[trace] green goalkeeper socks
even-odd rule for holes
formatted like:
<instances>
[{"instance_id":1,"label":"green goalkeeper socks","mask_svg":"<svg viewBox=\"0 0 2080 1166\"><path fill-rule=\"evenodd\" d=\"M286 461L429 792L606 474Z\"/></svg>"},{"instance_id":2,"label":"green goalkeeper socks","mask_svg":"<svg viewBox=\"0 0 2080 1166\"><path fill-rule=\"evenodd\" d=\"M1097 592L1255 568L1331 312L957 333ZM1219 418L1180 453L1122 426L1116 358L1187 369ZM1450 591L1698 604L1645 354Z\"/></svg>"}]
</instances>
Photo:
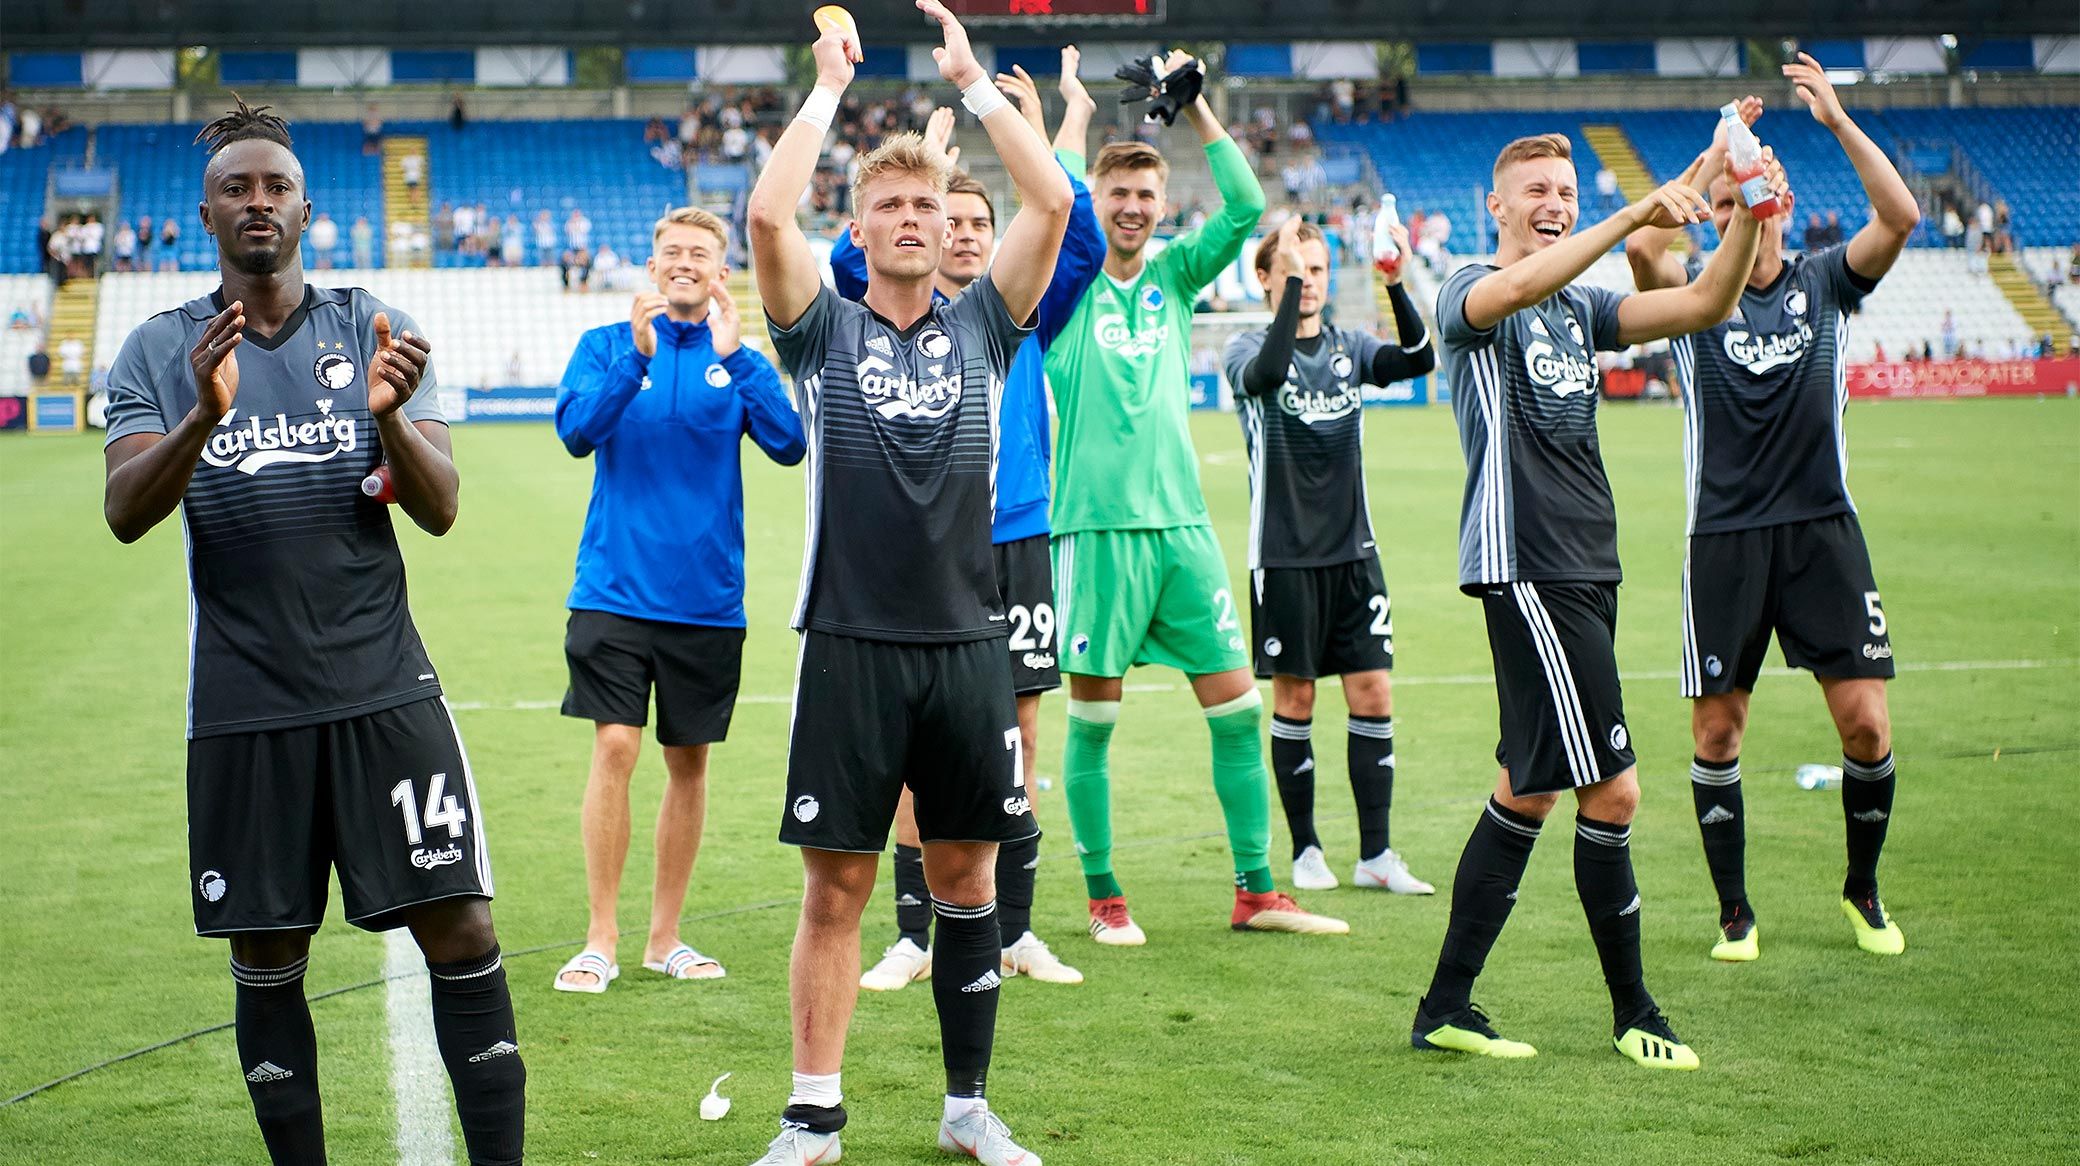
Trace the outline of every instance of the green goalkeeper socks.
<instances>
[{"instance_id":1,"label":"green goalkeeper socks","mask_svg":"<svg viewBox=\"0 0 2080 1166\"><path fill-rule=\"evenodd\" d=\"M1238 698L1204 709L1212 744L1212 781L1224 814L1238 885L1251 893L1265 893L1275 889L1268 864L1270 832L1270 796L1259 733L1262 711L1262 696L1253 688Z\"/></svg>"},{"instance_id":2,"label":"green goalkeeper socks","mask_svg":"<svg viewBox=\"0 0 2080 1166\"><path fill-rule=\"evenodd\" d=\"M1113 873L1109 762L1109 743L1120 710L1118 701L1072 701L1067 702L1069 715L1064 758L1064 789L1075 841L1089 896L1094 899L1118 896L1123 892Z\"/></svg>"}]
</instances>

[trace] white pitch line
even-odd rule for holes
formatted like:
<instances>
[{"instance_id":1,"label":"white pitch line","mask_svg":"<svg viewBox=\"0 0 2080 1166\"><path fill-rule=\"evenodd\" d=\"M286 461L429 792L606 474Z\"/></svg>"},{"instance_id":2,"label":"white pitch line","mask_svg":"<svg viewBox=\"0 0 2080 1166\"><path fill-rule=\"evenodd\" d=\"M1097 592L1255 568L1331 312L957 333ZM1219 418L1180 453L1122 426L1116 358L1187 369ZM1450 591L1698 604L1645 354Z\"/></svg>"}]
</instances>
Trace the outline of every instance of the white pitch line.
<instances>
[{"instance_id":1,"label":"white pitch line","mask_svg":"<svg viewBox=\"0 0 2080 1166\"><path fill-rule=\"evenodd\" d=\"M447 1100L450 1090L433 1031L428 983L423 956L407 929L401 928L384 933L385 955L384 968L389 1047L392 1061L390 1078L397 1118L396 1145L400 1166L453 1166L454 1147Z\"/></svg>"},{"instance_id":2,"label":"white pitch line","mask_svg":"<svg viewBox=\"0 0 2080 1166\"><path fill-rule=\"evenodd\" d=\"M2011 671L2080 668L2080 659L2052 660L2008 659L2002 660L1906 662L1897 665L1900 672L1958 672ZM1395 687L1436 685L1443 686L1489 685L1494 681L1491 673L1395 676ZM561 708L559 701L524 700L510 702L452 701L449 706L456 711L535 711ZM1626 671L1620 676L1624 682L1667 681L1680 679L1680 671L1673 669ZM1126 684L1121 687L1128 693L1175 692L1189 687L1175 682ZM740 704L790 704L793 698L791 694L740 694L735 700ZM1783 667L1764 667L1761 675L1777 677L1797 676L1805 670ZM1269 689L1269 681L1258 681L1258 687Z\"/></svg>"}]
</instances>

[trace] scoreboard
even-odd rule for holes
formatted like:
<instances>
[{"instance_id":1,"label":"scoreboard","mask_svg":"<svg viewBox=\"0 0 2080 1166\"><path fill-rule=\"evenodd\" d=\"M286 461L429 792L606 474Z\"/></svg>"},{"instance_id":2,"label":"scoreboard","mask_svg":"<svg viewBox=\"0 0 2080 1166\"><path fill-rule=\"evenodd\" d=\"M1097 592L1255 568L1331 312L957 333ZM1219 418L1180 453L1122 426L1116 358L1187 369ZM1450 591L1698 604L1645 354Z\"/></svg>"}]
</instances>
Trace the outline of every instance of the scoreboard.
<instances>
[{"instance_id":1,"label":"scoreboard","mask_svg":"<svg viewBox=\"0 0 2080 1166\"><path fill-rule=\"evenodd\" d=\"M964 23L981 24L1119 23L1161 22L1165 0L948 0L948 6Z\"/></svg>"}]
</instances>

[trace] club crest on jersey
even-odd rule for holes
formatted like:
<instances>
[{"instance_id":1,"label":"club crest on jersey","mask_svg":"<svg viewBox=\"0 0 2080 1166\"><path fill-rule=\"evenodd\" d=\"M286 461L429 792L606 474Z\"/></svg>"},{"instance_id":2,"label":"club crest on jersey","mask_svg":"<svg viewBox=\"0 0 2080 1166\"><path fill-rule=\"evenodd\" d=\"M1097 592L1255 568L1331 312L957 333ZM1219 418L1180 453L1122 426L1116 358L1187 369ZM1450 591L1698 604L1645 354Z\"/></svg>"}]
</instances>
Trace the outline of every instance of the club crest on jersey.
<instances>
[{"instance_id":1,"label":"club crest on jersey","mask_svg":"<svg viewBox=\"0 0 2080 1166\"><path fill-rule=\"evenodd\" d=\"M1593 394L1599 374L1594 362L1562 350L1543 340L1535 340L1525 347L1524 357L1527 374L1535 384L1552 390L1556 396L1563 398L1578 394Z\"/></svg>"},{"instance_id":2,"label":"club crest on jersey","mask_svg":"<svg viewBox=\"0 0 2080 1166\"><path fill-rule=\"evenodd\" d=\"M705 380L710 386L718 389L728 386L732 381L731 375L726 368L719 364L710 366L705 375Z\"/></svg>"},{"instance_id":3,"label":"club crest on jersey","mask_svg":"<svg viewBox=\"0 0 2080 1166\"><path fill-rule=\"evenodd\" d=\"M950 337L940 329L934 327L927 329L919 335L917 342L918 350L927 358L937 360L945 357L950 353L952 345Z\"/></svg>"},{"instance_id":4,"label":"club crest on jersey","mask_svg":"<svg viewBox=\"0 0 2080 1166\"><path fill-rule=\"evenodd\" d=\"M1575 317L1570 314L1566 320L1567 329L1575 344L1586 347L1586 342L1583 330Z\"/></svg>"},{"instance_id":5,"label":"club crest on jersey","mask_svg":"<svg viewBox=\"0 0 2080 1166\"><path fill-rule=\"evenodd\" d=\"M1129 359L1137 359L1157 352L1166 346L1169 330L1166 323L1137 334L1131 330L1124 315L1114 313L1098 316L1094 322L1094 338L1099 345Z\"/></svg>"},{"instance_id":6,"label":"club crest on jersey","mask_svg":"<svg viewBox=\"0 0 2080 1166\"><path fill-rule=\"evenodd\" d=\"M288 415L278 413L269 421L250 415L241 423L234 423L237 409L228 412L204 445L202 461L218 468L232 468L251 476L272 465L284 463L322 463L355 450L359 441L356 421L349 416L327 414L318 419L292 422Z\"/></svg>"},{"instance_id":7,"label":"club crest on jersey","mask_svg":"<svg viewBox=\"0 0 2080 1166\"><path fill-rule=\"evenodd\" d=\"M1729 360L1746 368L1752 374L1761 374L1796 362L1802 358L1813 331L1810 324L1800 321L1794 332L1757 334L1729 327L1724 336L1724 350Z\"/></svg>"},{"instance_id":8,"label":"club crest on jersey","mask_svg":"<svg viewBox=\"0 0 2080 1166\"><path fill-rule=\"evenodd\" d=\"M1140 294L1140 302L1143 309L1151 312L1160 311L1164 305L1165 299L1163 292L1158 286L1148 285L1143 288Z\"/></svg>"},{"instance_id":9,"label":"club crest on jersey","mask_svg":"<svg viewBox=\"0 0 2080 1166\"><path fill-rule=\"evenodd\" d=\"M1340 352L1331 357L1331 371L1337 378L1348 378L1351 374L1353 367L1352 361L1348 354Z\"/></svg>"},{"instance_id":10,"label":"club crest on jersey","mask_svg":"<svg viewBox=\"0 0 2080 1166\"><path fill-rule=\"evenodd\" d=\"M859 389L867 404L887 420L908 419L935 420L943 417L960 402L963 381L957 372L920 381L878 356L871 355L855 367ZM942 331L936 335L943 348L950 348L950 339Z\"/></svg>"},{"instance_id":11,"label":"club crest on jersey","mask_svg":"<svg viewBox=\"0 0 2080 1166\"><path fill-rule=\"evenodd\" d=\"M327 389L335 391L343 390L352 384L356 373L354 362L340 352L329 352L318 356L314 366L314 375L319 384Z\"/></svg>"},{"instance_id":12,"label":"club crest on jersey","mask_svg":"<svg viewBox=\"0 0 2080 1166\"><path fill-rule=\"evenodd\" d=\"M1806 314L1808 303L1806 293L1801 289L1794 288L1787 296L1785 302L1787 312L1795 316L1802 316Z\"/></svg>"}]
</instances>

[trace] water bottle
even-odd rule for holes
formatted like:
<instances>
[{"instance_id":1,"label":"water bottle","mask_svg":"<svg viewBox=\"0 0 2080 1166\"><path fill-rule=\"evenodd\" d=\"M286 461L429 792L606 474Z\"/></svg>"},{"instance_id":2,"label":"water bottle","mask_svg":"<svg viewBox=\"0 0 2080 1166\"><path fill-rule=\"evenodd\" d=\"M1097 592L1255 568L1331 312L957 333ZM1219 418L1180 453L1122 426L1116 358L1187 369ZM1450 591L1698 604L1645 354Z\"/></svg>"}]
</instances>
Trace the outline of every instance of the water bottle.
<instances>
[{"instance_id":1,"label":"water bottle","mask_svg":"<svg viewBox=\"0 0 2080 1166\"><path fill-rule=\"evenodd\" d=\"M1761 154L1761 145L1749 126L1740 118L1738 103L1729 103L1721 108L1721 119L1727 135L1729 172L1737 184L1743 199L1755 219L1762 220L1774 217L1781 210L1777 196L1770 187Z\"/></svg>"},{"instance_id":2,"label":"water bottle","mask_svg":"<svg viewBox=\"0 0 2080 1166\"><path fill-rule=\"evenodd\" d=\"M1375 222L1372 243L1374 266L1385 276L1392 278L1398 274L1403 257L1389 229L1400 224L1395 196L1389 192L1381 195L1381 203Z\"/></svg>"},{"instance_id":3,"label":"water bottle","mask_svg":"<svg viewBox=\"0 0 2080 1166\"><path fill-rule=\"evenodd\" d=\"M1800 788L1808 790L1832 790L1841 788L1844 775L1840 767L1822 764L1809 763L1800 766L1796 771L1795 780Z\"/></svg>"},{"instance_id":4,"label":"water bottle","mask_svg":"<svg viewBox=\"0 0 2080 1166\"><path fill-rule=\"evenodd\" d=\"M381 463L359 483L361 492L366 496L380 503L392 505L396 500L390 469L387 463Z\"/></svg>"}]
</instances>

